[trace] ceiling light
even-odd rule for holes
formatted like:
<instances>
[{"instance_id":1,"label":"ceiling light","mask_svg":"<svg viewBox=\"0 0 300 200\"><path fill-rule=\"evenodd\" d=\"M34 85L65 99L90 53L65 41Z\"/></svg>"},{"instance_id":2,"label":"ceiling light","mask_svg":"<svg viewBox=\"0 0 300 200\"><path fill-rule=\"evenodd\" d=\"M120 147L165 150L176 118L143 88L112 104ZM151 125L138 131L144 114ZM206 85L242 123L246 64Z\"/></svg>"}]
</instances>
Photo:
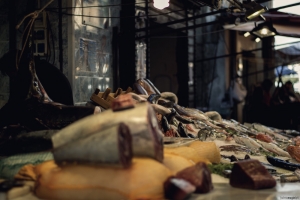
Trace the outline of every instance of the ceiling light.
<instances>
[{"instance_id":1,"label":"ceiling light","mask_svg":"<svg viewBox=\"0 0 300 200\"><path fill-rule=\"evenodd\" d=\"M246 32L245 34L244 32L244 37L247 37L251 35L250 32Z\"/></svg>"},{"instance_id":2,"label":"ceiling light","mask_svg":"<svg viewBox=\"0 0 300 200\"><path fill-rule=\"evenodd\" d=\"M261 40L258 36L255 40L257 43L261 41Z\"/></svg>"},{"instance_id":3,"label":"ceiling light","mask_svg":"<svg viewBox=\"0 0 300 200\"><path fill-rule=\"evenodd\" d=\"M243 4L243 6L244 6L246 10L245 15L246 20L251 20L255 18L260 16L260 15L268 10L268 8L259 4L258 4L254 1L251 2L246 4Z\"/></svg>"},{"instance_id":4,"label":"ceiling light","mask_svg":"<svg viewBox=\"0 0 300 200\"><path fill-rule=\"evenodd\" d=\"M275 28L273 27L272 23L268 22L263 22L265 23L262 23L255 27L252 31L252 33L261 38L269 37L273 36L278 35L278 34Z\"/></svg>"},{"instance_id":5,"label":"ceiling light","mask_svg":"<svg viewBox=\"0 0 300 200\"><path fill-rule=\"evenodd\" d=\"M169 6L169 0L154 0L154 2L153 6L156 8L161 10Z\"/></svg>"}]
</instances>

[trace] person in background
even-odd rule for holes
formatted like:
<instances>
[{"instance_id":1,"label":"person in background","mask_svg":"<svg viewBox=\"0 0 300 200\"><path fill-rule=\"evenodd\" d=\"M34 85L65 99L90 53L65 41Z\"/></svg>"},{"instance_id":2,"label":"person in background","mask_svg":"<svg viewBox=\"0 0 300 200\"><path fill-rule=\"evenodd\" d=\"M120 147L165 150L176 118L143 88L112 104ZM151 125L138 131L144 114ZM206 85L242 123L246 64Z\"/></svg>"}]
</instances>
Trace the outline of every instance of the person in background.
<instances>
[{"instance_id":1,"label":"person in background","mask_svg":"<svg viewBox=\"0 0 300 200\"><path fill-rule=\"evenodd\" d=\"M273 86L273 82L269 79L265 79L261 84L261 85L263 92L263 104L269 107L271 103L271 89Z\"/></svg>"},{"instance_id":2,"label":"person in background","mask_svg":"<svg viewBox=\"0 0 300 200\"><path fill-rule=\"evenodd\" d=\"M270 92L273 85L272 81L268 79L266 79L261 83L256 85L254 88L249 104L250 108L249 110L249 114L250 122L254 122L259 123L266 125L269 125L271 122L270 110L271 98L271 94Z\"/></svg>"},{"instance_id":3,"label":"person in background","mask_svg":"<svg viewBox=\"0 0 300 200\"><path fill-rule=\"evenodd\" d=\"M281 87L277 87L273 94L271 102L271 114L272 120L271 118L274 127L284 129L291 129L298 130L298 126L300 125L300 100L294 90L293 85L291 81L286 81Z\"/></svg>"},{"instance_id":4,"label":"person in background","mask_svg":"<svg viewBox=\"0 0 300 200\"><path fill-rule=\"evenodd\" d=\"M287 81L284 85L285 89L285 94L287 97L286 96L286 101L290 103L295 102L300 102L300 100L294 89L293 84L291 81Z\"/></svg>"},{"instance_id":5,"label":"person in background","mask_svg":"<svg viewBox=\"0 0 300 200\"><path fill-rule=\"evenodd\" d=\"M291 81L287 81L282 87L277 87L275 91L274 92L272 99L272 104L274 105L278 105L291 103L296 102L300 102L300 100L299 96L294 90L293 84Z\"/></svg>"}]
</instances>

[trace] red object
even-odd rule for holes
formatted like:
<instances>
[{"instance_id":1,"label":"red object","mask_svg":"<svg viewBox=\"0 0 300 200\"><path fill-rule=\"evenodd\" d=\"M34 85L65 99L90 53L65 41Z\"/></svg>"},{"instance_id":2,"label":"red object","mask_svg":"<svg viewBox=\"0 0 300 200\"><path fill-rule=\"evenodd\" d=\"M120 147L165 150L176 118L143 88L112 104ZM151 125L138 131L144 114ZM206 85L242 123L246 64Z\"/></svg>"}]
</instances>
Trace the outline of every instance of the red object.
<instances>
[{"instance_id":1,"label":"red object","mask_svg":"<svg viewBox=\"0 0 300 200\"><path fill-rule=\"evenodd\" d=\"M260 140L261 141L269 143L273 142L273 140L269 135L261 133L260 133L256 135L256 139Z\"/></svg>"},{"instance_id":2,"label":"red object","mask_svg":"<svg viewBox=\"0 0 300 200\"><path fill-rule=\"evenodd\" d=\"M112 110L115 111L125 110L126 109L133 108L135 103L133 99L131 94L122 94L124 95L119 95L112 103Z\"/></svg>"},{"instance_id":3,"label":"red object","mask_svg":"<svg viewBox=\"0 0 300 200\"><path fill-rule=\"evenodd\" d=\"M298 146L293 146L291 145L287 147L287 150L288 152L291 156L293 158L299 162L300 162L300 147Z\"/></svg>"}]
</instances>

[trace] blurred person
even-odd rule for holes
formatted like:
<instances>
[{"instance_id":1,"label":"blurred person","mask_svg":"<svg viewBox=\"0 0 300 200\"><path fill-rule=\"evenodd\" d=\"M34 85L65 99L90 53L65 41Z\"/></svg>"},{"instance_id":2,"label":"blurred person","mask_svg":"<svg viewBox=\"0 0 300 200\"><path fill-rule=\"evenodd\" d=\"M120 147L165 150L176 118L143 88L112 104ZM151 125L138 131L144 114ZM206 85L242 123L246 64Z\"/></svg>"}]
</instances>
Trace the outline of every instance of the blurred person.
<instances>
[{"instance_id":1,"label":"blurred person","mask_svg":"<svg viewBox=\"0 0 300 200\"><path fill-rule=\"evenodd\" d=\"M254 87L250 100L249 105L249 114L250 122L254 122L259 123L266 125L270 125L271 124L272 118L270 110L271 100L271 94L270 92L273 85L273 82L269 79L265 79L264 81Z\"/></svg>"}]
</instances>

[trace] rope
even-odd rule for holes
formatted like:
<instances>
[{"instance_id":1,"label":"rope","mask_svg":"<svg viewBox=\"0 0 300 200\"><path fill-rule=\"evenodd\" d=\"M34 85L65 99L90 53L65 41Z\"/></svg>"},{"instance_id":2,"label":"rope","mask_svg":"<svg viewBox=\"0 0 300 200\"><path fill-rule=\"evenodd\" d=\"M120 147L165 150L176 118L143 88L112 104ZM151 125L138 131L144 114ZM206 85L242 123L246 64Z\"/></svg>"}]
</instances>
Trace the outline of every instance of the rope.
<instances>
[{"instance_id":1,"label":"rope","mask_svg":"<svg viewBox=\"0 0 300 200\"><path fill-rule=\"evenodd\" d=\"M23 45L21 53L18 59L18 52L16 57L17 63L16 69L17 68L18 70L19 63L23 54L26 45L30 34L32 29L32 27L36 19L43 10L55 0L50 0L39 10L35 11L31 13L30 13L24 17L23 18L19 24L17 24L16 29L18 30L25 20L26 19L29 17L31 17L32 18L26 26L26 27L22 35L22 39L24 37L24 33L25 33L28 27L29 26L30 26L28 31L27 34L26 39Z\"/></svg>"}]
</instances>

